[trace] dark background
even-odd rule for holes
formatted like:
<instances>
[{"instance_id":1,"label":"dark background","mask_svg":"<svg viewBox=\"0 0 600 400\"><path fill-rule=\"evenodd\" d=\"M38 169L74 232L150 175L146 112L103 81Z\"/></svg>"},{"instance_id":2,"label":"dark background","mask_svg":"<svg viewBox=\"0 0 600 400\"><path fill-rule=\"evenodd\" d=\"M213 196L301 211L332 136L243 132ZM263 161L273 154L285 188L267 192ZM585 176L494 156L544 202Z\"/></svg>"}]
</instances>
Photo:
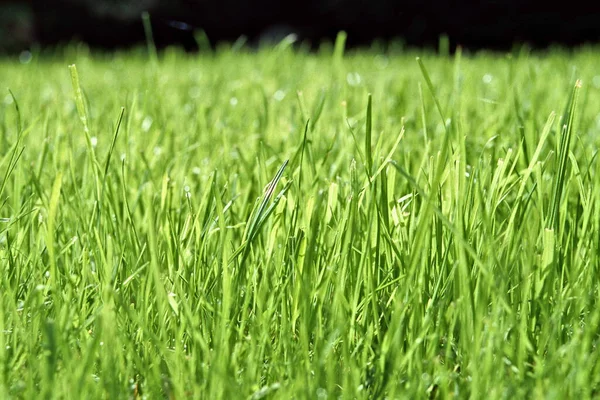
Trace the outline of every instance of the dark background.
<instances>
[{"instance_id":1,"label":"dark background","mask_svg":"<svg viewBox=\"0 0 600 400\"><path fill-rule=\"evenodd\" d=\"M277 41L291 33L296 34L300 40L314 47L324 40L333 40L339 30L348 32L348 46L369 46L375 39L385 44L391 40L399 40L409 46L437 47L441 35L448 36L451 49L458 45L471 49L508 49L516 44L525 43L538 48L555 44L570 46L598 42L600 38L600 6L595 2L585 3L569 2L554 3L537 1L496 0L475 1L409 0L400 1L382 0L316 0L300 1L256 0L252 1L226 0L32 0L28 1L0 1L0 52L19 52L33 45L51 46L72 41L83 41L94 47L107 49L120 48L143 44L145 40L144 31L140 15L145 10L150 13L155 41L159 49L168 45L178 45L195 52L199 47L193 32L203 29L212 47L220 41L234 41L244 35L253 46L265 41Z\"/></svg>"}]
</instances>

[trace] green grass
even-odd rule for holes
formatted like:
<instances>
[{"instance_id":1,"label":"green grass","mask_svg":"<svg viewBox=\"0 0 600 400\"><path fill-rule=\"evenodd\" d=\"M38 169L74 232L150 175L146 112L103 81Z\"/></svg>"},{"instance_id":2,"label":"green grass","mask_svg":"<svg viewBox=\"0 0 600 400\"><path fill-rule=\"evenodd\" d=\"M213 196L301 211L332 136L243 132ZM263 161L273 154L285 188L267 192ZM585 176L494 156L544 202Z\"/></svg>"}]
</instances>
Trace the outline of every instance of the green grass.
<instances>
[{"instance_id":1,"label":"green grass","mask_svg":"<svg viewBox=\"0 0 600 400\"><path fill-rule=\"evenodd\" d=\"M92 54L82 45L40 55L24 66L9 58L0 61L0 175L0 399L13 398L208 399L441 398L588 398L600 396L600 163L596 156L600 138L600 54L597 47L566 51L460 54L450 57L410 51L385 55L374 51L344 52L344 38L312 55L286 44L256 52L223 48L212 55L188 55L172 50L147 57L142 50L110 55Z\"/></svg>"}]
</instances>

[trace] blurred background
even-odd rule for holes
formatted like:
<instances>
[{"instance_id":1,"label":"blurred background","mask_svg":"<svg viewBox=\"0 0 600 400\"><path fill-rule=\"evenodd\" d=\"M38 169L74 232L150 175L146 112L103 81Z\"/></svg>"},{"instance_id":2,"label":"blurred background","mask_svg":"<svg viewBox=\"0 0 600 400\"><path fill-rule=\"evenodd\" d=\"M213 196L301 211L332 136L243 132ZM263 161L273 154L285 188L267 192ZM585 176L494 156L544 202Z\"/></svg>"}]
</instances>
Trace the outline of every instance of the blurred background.
<instances>
[{"instance_id":1,"label":"blurred background","mask_svg":"<svg viewBox=\"0 0 600 400\"><path fill-rule=\"evenodd\" d=\"M525 43L537 48L555 45L572 46L598 42L600 38L600 5L596 2L578 4L574 3L508 0L458 1L426 0L307 0L303 1L255 0L46 0L12 1L0 0L0 53L20 52L33 46L49 46L76 41L83 41L93 47L108 49L128 47L143 44L145 40L141 14L144 10L149 13L156 45L160 48L171 45L181 46L189 51L206 50L201 47L213 47L220 42L231 42L242 39L254 46L264 42L277 42L290 33L297 35L298 40L314 48L321 42L334 39L338 31L343 30L348 34L347 46L366 46L376 41L384 46L392 40L410 46L438 47L440 37L447 37L450 50L457 45L470 49L506 50L517 44Z\"/></svg>"}]
</instances>

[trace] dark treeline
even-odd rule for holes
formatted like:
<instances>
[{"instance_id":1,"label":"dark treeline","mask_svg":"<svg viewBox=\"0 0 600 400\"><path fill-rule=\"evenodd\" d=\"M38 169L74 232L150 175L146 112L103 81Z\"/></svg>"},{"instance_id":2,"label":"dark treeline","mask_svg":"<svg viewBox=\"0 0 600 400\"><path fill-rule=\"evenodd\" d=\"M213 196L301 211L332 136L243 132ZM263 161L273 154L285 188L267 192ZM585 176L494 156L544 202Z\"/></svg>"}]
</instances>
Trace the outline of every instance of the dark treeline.
<instances>
[{"instance_id":1,"label":"dark treeline","mask_svg":"<svg viewBox=\"0 0 600 400\"><path fill-rule=\"evenodd\" d=\"M202 28L212 45L221 41L232 41L244 36L254 45L262 40L276 41L293 32L299 39L315 46L324 40L332 40L340 29L348 32L348 46L368 45L378 39L385 41L399 39L409 46L437 46L440 36L448 36L451 48L458 45L468 48L508 49L516 43L527 43L535 47L560 44L569 46L598 41L600 37L600 7L591 2L587 5L514 0L456 1L428 0L310 0L304 1L256 0L252 1L234 0L34 0L0 3L0 47L6 50L15 50L35 43L45 46L75 40L85 41L93 46L111 49L139 44L146 40L140 14L147 10L151 17L153 33L157 46L180 45L189 50L198 50L198 44L193 34Z\"/></svg>"}]
</instances>

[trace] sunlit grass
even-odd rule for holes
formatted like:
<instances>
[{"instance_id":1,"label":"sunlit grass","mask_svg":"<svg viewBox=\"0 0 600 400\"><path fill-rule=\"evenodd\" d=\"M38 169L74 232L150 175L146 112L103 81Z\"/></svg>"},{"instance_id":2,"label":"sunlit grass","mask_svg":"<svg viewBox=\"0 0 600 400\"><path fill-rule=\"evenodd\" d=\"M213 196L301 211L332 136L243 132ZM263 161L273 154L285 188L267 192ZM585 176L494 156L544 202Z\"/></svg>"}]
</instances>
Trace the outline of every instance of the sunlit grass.
<instances>
[{"instance_id":1,"label":"sunlit grass","mask_svg":"<svg viewBox=\"0 0 600 400\"><path fill-rule=\"evenodd\" d=\"M91 56L85 47L70 47L52 54L35 54L27 65L8 58L0 61L0 82L9 89L0 99L0 398L384 398L587 398L600 395L599 339L600 167L596 156L600 137L600 56L596 48L530 54L523 49L509 54L457 54L449 58L426 53L344 52L344 36L335 45L310 54L285 44L255 52L223 48L211 55L188 55L172 50L148 58L142 51Z\"/></svg>"}]
</instances>

